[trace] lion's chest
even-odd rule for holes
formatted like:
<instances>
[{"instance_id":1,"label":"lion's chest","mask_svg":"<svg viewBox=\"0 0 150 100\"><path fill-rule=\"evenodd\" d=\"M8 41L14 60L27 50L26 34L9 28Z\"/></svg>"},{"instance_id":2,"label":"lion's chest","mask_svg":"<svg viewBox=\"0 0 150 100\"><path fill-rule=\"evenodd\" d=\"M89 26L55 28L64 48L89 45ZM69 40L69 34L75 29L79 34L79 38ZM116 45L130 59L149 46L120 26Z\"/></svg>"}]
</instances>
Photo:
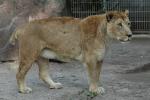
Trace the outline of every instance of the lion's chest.
<instances>
[{"instance_id":1,"label":"lion's chest","mask_svg":"<svg viewBox=\"0 0 150 100\"><path fill-rule=\"evenodd\" d=\"M102 49L96 49L94 52L98 61L100 61L104 58L105 54L105 48L100 48Z\"/></svg>"}]
</instances>

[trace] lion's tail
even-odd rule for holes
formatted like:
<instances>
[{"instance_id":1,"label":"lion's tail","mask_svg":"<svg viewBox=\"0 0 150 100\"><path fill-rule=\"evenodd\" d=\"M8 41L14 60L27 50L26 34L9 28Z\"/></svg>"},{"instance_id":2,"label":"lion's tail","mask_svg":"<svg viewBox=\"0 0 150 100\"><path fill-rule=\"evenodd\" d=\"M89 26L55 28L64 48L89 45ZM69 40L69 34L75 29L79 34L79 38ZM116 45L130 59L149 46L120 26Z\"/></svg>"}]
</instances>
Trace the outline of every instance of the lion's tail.
<instances>
[{"instance_id":1,"label":"lion's tail","mask_svg":"<svg viewBox=\"0 0 150 100\"><path fill-rule=\"evenodd\" d=\"M9 39L5 45L1 48L0 49L0 54L4 52L5 52L5 50L9 47L10 43L11 45L15 45L15 43L18 37L19 31L16 31L12 33Z\"/></svg>"},{"instance_id":2,"label":"lion's tail","mask_svg":"<svg viewBox=\"0 0 150 100\"><path fill-rule=\"evenodd\" d=\"M16 41L18 37L19 31L18 30L14 32L13 32L9 40L9 43L13 45L15 45Z\"/></svg>"}]
</instances>

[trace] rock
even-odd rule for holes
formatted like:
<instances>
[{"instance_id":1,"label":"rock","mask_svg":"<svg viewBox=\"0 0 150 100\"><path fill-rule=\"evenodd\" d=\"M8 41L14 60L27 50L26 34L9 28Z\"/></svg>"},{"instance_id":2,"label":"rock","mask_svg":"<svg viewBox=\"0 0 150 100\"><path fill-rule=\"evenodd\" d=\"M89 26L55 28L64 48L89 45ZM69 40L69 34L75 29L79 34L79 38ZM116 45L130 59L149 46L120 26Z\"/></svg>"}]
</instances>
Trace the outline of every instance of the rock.
<instances>
[{"instance_id":1,"label":"rock","mask_svg":"<svg viewBox=\"0 0 150 100\"><path fill-rule=\"evenodd\" d=\"M16 60L18 57L17 52L18 54L17 49L18 49L17 46L14 46L8 45L8 41L12 33L15 29L16 27L26 23L33 20L37 19L41 19L46 18L50 16L59 16L63 9L65 4L65 0L2 0L0 3L0 61Z\"/></svg>"}]
</instances>

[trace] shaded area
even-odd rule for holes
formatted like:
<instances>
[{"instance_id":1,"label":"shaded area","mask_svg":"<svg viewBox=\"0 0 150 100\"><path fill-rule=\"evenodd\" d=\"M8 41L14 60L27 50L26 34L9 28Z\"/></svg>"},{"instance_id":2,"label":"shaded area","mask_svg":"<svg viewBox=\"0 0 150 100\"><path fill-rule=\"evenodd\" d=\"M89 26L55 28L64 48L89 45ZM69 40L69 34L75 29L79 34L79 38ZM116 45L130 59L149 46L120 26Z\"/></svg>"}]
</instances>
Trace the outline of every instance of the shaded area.
<instances>
[{"instance_id":1,"label":"shaded area","mask_svg":"<svg viewBox=\"0 0 150 100\"><path fill-rule=\"evenodd\" d=\"M132 69L126 71L126 73L135 73L146 72L150 71L150 63L146 63L148 64L145 64L142 66Z\"/></svg>"}]
</instances>

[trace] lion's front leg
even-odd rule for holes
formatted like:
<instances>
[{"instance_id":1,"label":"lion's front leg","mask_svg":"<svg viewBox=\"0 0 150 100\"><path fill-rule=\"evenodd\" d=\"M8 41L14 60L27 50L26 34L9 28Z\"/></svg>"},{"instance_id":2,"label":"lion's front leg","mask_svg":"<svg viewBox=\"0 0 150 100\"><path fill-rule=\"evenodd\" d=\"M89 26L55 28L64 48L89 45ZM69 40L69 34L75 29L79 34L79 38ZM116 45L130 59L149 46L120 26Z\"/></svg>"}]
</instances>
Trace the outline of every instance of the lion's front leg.
<instances>
[{"instance_id":1,"label":"lion's front leg","mask_svg":"<svg viewBox=\"0 0 150 100\"><path fill-rule=\"evenodd\" d=\"M98 93L99 95L99 93L103 94L105 91L103 87L99 87L98 85L99 83L100 73L101 69L102 61L96 61L96 59L92 59L87 62L86 63L87 70L89 79L89 91L94 93Z\"/></svg>"}]
</instances>

